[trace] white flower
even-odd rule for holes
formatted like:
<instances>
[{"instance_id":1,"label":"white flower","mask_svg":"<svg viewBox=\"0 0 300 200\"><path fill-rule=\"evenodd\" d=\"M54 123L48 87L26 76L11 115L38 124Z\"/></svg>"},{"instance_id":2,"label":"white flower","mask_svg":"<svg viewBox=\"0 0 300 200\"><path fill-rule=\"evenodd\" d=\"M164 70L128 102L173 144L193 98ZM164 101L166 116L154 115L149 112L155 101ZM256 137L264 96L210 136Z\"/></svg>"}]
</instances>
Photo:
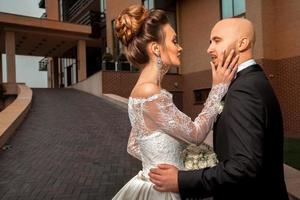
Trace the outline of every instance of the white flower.
<instances>
[{"instance_id":1,"label":"white flower","mask_svg":"<svg viewBox=\"0 0 300 200\"><path fill-rule=\"evenodd\" d=\"M224 101L222 101L218 103L218 109L217 107L218 114L221 114L223 110L224 106Z\"/></svg>"},{"instance_id":2,"label":"white flower","mask_svg":"<svg viewBox=\"0 0 300 200\"><path fill-rule=\"evenodd\" d=\"M213 150L209 145L202 143L204 144L198 145L200 146L192 145L194 144L188 146L183 152L183 159L185 167L188 170L202 169L202 168L215 166L218 162L216 155Z\"/></svg>"},{"instance_id":3,"label":"white flower","mask_svg":"<svg viewBox=\"0 0 300 200\"><path fill-rule=\"evenodd\" d=\"M193 168L193 162L191 160L187 160L185 163L185 168L189 170L192 170Z\"/></svg>"}]
</instances>

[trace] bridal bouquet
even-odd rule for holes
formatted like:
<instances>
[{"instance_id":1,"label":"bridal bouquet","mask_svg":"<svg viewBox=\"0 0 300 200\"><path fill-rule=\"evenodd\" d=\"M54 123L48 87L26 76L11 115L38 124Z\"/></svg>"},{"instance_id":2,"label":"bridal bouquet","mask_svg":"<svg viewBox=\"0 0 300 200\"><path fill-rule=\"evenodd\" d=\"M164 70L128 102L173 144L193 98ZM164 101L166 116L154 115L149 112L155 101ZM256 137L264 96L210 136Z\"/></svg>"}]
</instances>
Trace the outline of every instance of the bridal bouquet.
<instances>
[{"instance_id":1,"label":"bridal bouquet","mask_svg":"<svg viewBox=\"0 0 300 200\"><path fill-rule=\"evenodd\" d=\"M202 169L203 168L215 166L218 162L216 155L213 150L210 146L204 143L200 144L202 145L197 146L192 144L187 147L183 152L183 159L185 167L188 170Z\"/></svg>"}]
</instances>

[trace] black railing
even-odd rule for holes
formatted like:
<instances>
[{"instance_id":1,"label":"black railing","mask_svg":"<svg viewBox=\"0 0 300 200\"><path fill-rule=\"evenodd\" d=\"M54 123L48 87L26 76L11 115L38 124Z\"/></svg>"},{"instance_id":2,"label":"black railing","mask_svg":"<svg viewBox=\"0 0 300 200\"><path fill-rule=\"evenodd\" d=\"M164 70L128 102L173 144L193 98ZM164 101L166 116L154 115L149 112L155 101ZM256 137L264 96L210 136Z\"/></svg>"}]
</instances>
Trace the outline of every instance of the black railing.
<instances>
[{"instance_id":1,"label":"black railing","mask_svg":"<svg viewBox=\"0 0 300 200\"><path fill-rule=\"evenodd\" d=\"M105 13L102 13L94 11L89 11L87 12L78 19L76 23L78 24L89 25L93 25L91 24L96 22L99 23L104 23L104 24L106 23L105 18Z\"/></svg>"},{"instance_id":2,"label":"black railing","mask_svg":"<svg viewBox=\"0 0 300 200\"><path fill-rule=\"evenodd\" d=\"M44 58L39 61L39 71L48 71L47 66L48 66L48 62L49 62L47 57Z\"/></svg>"},{"instance_id":3,"label":"black railing","mask_svg":"<svg viewBox=\"0 0 300 200\"><path fill-rule=\"evenodd\" d=\"M94 1L92 0L78 0L68 9L64 11L64 21L65 21L78 24L86 25L90 25L92 29L92 34L91 32L90 37L95 38L105 37L106 17L104 12L103 12L88 10L90 11L87 10L91 5Z\"/></svg>"},{"instance_id":4,"label":"black railing","mask_svg":"<svg viewBox=\"0 0 300 200\"><path fill-rule=\"evenodd\" d=\"M88 25L90 25L92 29L92 33L91 33L90 37L97 38L101 37L105 31L103 31L106 26L106 24L105 13L102 13L94 11L88 11L78 19L77 24Z\"/></svg>"},{"instance_id":5,"label":"black railing","mask_svg":"<svg viewBox=\"0 0 300 200\"><path fill-rule=\"evenodd\" d=\"M83 10L88 7L92 2L93 4L93 1L91 0L78 0L80 1L76 1L65 13L64 18L65 21L70 21L71 23L72 19L73 19L79 14L81 10Z\"/></svg>"}]
</instances>

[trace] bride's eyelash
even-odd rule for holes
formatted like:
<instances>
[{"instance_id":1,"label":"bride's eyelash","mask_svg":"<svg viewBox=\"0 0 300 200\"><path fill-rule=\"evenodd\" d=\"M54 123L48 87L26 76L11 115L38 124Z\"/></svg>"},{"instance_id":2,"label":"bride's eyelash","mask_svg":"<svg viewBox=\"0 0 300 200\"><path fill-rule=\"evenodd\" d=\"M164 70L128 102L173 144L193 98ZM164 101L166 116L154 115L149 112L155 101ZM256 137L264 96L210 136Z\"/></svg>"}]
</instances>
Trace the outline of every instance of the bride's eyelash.
<instances>
[{"instance_id":1,"label":"bride's eyelash","mask_svg":"<svg viewBox=\"0 0 300 200\"><path fill-rule=\"evenodd\" d=\"M173 39L173 43L176 44L178 44L177 38L175 36Z\"/></svg>"}]
</instances>

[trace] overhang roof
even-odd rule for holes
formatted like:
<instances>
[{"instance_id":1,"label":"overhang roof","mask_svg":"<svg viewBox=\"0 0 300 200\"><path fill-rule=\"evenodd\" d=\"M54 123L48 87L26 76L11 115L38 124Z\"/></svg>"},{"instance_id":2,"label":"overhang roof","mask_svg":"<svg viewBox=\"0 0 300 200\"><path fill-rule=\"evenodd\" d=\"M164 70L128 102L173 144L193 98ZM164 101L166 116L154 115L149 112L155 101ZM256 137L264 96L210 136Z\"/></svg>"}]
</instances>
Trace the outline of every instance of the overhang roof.
<instances>
[{"instance_id":1,"label":"overhang roof","mask_svg":"<svg viewBox=\"0 0 300 200\"><path fill-rule=\"evenodd\" d=\"M63 53L73 47L77 45L78 40L86 40L88 46L100 46L100 40L89 37L91 33L91 27L86 25L74 24L41 18L37 18L18 15L5 13L0 13L0 49L1 53L5 53L5 31L11 31L15 32L16 52L17 55L31 55L35 56L56 57L62 57Z\"/></svg>"}]
</instances>

